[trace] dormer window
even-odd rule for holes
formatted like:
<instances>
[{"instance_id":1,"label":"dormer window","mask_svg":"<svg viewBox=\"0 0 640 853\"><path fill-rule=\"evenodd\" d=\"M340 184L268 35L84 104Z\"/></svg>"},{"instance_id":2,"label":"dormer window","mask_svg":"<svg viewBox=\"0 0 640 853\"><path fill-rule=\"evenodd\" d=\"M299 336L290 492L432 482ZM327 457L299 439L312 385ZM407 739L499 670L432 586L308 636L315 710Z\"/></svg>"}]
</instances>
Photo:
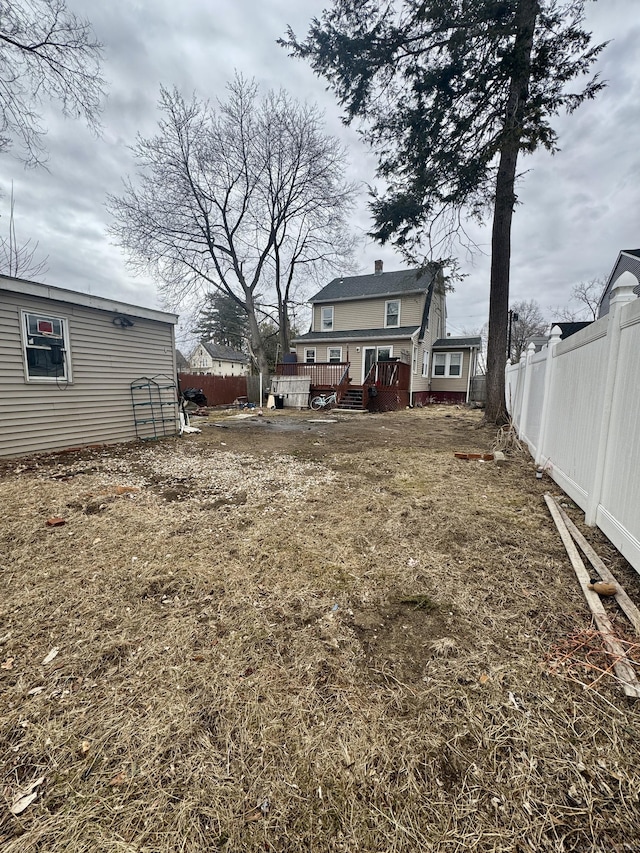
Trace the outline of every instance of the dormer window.
<instances>
[{"instance_id":1,"label":"dormer window","mask_svg":"<svg viewBox=\"0 0 640 853\"><path fill-rule=\"evenodd\" d=\"M326 306L321 309L321 332L329 332L333 330L334 316L334 306Z\"/></svg>"},{"instance_id":2,"label":"dormer window","mask_svg":"<svg viewBox=\"0 0 640 853\"><path fill-rule=\"evenodd\" d=\"M386 302L385 303L385 327L400 327L400 300L391 300Z\"/></svg>"}]
</instances>

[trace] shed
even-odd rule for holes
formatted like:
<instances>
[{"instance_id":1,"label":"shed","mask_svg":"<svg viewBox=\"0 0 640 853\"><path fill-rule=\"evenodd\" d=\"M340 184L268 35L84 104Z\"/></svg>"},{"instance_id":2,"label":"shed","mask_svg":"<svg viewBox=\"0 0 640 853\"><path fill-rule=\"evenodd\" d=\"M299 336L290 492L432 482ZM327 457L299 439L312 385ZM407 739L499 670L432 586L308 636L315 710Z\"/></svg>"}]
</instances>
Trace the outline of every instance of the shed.
<instances>
[{"instance_id":1,"label":"shed","mask_svg":"<svg viewBox=\"0 0 640 853\"><path fill-rule=\"evenodd\" d=\"M308 376L277 376L273 378L271 386L271 393L277 398L281 398L283 402L283 408L307 408L309 404L309 400L311 380Z\"/></svg>"},{"instance_id":2,"label":"shed","mask_svg":"<svg viewBox=\"0 0 640 853\"><path fill-rule=\"evenodd\" d=\"M173 382L176 374L174 327L178 319L176 315L31 281L0 275L0 456L17 456L34 452L136 439L136 428L130 385L141 377L167 376Z\"/></svg>"}]
</instances>

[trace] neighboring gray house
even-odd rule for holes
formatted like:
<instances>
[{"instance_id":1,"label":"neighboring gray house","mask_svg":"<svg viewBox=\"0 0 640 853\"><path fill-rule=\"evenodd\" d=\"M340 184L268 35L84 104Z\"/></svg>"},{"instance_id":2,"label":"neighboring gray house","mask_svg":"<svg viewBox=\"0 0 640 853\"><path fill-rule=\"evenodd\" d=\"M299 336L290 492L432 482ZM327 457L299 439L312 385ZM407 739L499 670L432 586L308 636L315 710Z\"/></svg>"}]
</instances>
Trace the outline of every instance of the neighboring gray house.
<instances>
[{"instance_id":1,"label":"neighboring gray house","mask_svg":"<svg viewBox=\"0 0 640 853\"><path fill-rule=\"evenodd\" d=\"M190 371L190 367L188 359L183 355L179 349L176 349L176 367L178 372L183 372L187 373Z\"/></svg>"},{"instance_id":2,"label":"neighboring gray house","mask_svg":"<svg viewBox=\"0 0 640 853\"><path fill-rule=\"evenodd\" d=\"M609 307L610 295L613 287L618 278L625 272L630 272L640 281L640 249L630 249L628 250L621 250L611 273L608 278L598 306L598 319L609 313ZM640 285L633 291L640 297Z\"/></svg>"},{"instance_id":3,"label":"neighboring gray house","mask_svg":"<svg viewBox=\"0 0 640 853\"><path fill-rule=\"evenodd\" d=\"M141 377L167 376L166 385L174 382L176 373L174 329L177 319L175 315L47 285L0 275L0 456L15 456L34 452L131 440L137 436L130 383ZM173 394L168 390L163 405L168 421L166 432L175 432Z\"/></svg>"},{"instance_id":4,"label":"neighboring gray house","mask_svg":"<svg viewBox=\"0 0 640 853\"><path fill-rule=\"evenodd\" d=\"M228 346L211 342L199 343L189 359L191 372L196 374L222 376L244 376L249 374L250 363L247 355Z\"/></svg>"}]
</instances>

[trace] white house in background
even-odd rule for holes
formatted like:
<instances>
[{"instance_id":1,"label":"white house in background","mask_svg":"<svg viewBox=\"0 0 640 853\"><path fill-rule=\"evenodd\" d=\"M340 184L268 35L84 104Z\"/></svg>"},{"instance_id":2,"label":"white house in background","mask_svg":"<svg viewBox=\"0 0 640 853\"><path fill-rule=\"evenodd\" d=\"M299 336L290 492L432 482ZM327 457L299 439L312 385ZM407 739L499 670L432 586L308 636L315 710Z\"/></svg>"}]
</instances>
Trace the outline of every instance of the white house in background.
<instances>
[{"instance_id":1,"label":"white house in background","mask_svg":"<svg viewBox=\"0 0 640 853\"><path fill-rule=\"evenodd\" d=\"M174 434L178 427L177 397L175 391L176 364L174 327L178 319L175 315L39 283L0 275L0 456L14 456L41 451L132 440L159 428L163 434ZM135 416L131 384L144 377L147 381L160 376L162 387L162 405L139 407ZM141 412L154 408L154 425Z\"/></svg>"},{"instance_id":2,"label":"white house in background","mask_svg":"<svg viewBox=\"0 0 640 853\"><path fill-rule=\"evenodd\" d=\"M243 376L249 374L250 366L249 358L246 354L224 345L209 342L198 344L189 360L191 372L197 374L221 376Z\"/></svg>"}]
</instances>

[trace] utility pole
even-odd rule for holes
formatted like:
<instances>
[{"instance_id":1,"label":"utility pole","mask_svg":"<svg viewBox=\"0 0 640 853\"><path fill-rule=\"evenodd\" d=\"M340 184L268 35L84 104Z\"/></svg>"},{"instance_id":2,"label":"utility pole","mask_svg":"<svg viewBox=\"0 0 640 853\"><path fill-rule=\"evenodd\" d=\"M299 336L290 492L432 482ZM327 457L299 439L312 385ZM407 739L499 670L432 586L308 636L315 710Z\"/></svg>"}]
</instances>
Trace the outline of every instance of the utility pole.
<instances>
[{"instance_id":1,"label":"utility pole","mask_svg":"<svg viewBox=\"0 0 640 853\"><path fill-rule=\"evenodd\" d=\"M518 313L510 309L508 313L509 317L508 330L507 358L511 358L511 351L512 329L512 323L518 321L519 317Z\"/></svg>"}]
</instances>

